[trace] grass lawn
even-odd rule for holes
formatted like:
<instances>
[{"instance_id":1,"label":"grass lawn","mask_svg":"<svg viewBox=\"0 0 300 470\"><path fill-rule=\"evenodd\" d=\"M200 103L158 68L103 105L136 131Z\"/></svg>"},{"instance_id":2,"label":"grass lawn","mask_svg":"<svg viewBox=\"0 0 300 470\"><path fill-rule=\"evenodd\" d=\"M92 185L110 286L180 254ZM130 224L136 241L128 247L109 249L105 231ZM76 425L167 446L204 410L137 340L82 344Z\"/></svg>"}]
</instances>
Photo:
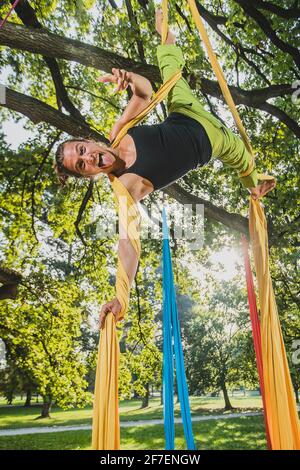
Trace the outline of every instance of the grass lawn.
<instances>
[{"instance_id":1,"label":"grass lawn","mask_svg":"<svg viewBox=\"0 0 300 470\"><path fill-rule=\"evenodd\" d=\"M266 449L264 433L263 417L243 417L233 419L214 421L205 421L193 424L194 435L197 449L210 450L262 450ZM71 431L67 432L0 437L0 450L86 450L90 449L91 441L91 431ZM121 446L122 450L159 450L164 449L164 431L162 425L151 425L142 427L121 428ZM176 449L185 449L185 442L183 436L182 425L176 425Z\"/></svg>"},{"instance_id":2,"label":"grass lawn","mask_svg":"<svg viewBox=\"0 0 300 470\"><path fill-rule=\"evenodd\" d=\"M65 411L53 406L50 419L35 420L39 414L41 409L40 405L36 405L29 408L25 408L19 404L8 406L0 405L0 429L8 429L24 427L49 426L87 424L91 424L92 410L91 406L81 409L78 408ZM145 409L140 408L141 404L141 400L130 400L120 401L120 413L121 421L125 421L163 418L162 405L161 407L159 398L152 398L149 403L149 407ZM219 413L223 413L224 401L218 397L214 398L208 397L190 397L192 416ZM261 409L261 397L240 397L231 397L231 402L237 412L241 411ZM175 405L175 416L180 416L179 405Z\"/></svg>"}]
</instances>

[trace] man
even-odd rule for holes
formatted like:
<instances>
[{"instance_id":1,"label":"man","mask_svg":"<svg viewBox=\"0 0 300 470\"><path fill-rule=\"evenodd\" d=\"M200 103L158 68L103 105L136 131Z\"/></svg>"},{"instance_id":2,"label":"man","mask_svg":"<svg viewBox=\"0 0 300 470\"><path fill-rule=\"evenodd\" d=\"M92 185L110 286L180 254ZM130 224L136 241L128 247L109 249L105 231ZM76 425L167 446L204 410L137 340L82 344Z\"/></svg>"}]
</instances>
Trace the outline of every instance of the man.
<instances>
[{"instance_id":1,"label":"man","mask_svg":"<svg viewBox=\"0 0 300 470\"><path fill-rule=\"evenodd\" d=\"M259 185L255 165L243 142L216 118L206 111L194 95L185 79L181 77L170 91L167 102L169 116L163 123L155 125L141 125L129 129L115 149L90 140L72 139L59 145L56 155L56 171L62 183L70 176L92 178L101 173L106 175L115 174L125 186L135 201L138 202L152 192L171 184L191 170L204 165L213 157L217 157L224 163L238 171L243 185L248 188L253 198L262 197L275 186L275 181L266 181ZM147 79L137 74L123 70L112 69L113 74L102 77L99 81L117 84L116 92L131 87L133 95L120 119L114 124L109 140L113 141L122 127L148 106L153 91L151 84ZM181 49L175 45L176 40L173 32L169 32L164 45L159 45L157 49L158 63L164 83L185 65ZM129 240L121 239L119 243L119 254L131 286L136 272L138 261L136 253ZM120 302L116 298L101 307L100 323L103 327L106 314L111 310L117 321L121 308ZM161 35L162 30L162 10L157 10L156 15L156 30Z\"/></svg>"}]
</instances>

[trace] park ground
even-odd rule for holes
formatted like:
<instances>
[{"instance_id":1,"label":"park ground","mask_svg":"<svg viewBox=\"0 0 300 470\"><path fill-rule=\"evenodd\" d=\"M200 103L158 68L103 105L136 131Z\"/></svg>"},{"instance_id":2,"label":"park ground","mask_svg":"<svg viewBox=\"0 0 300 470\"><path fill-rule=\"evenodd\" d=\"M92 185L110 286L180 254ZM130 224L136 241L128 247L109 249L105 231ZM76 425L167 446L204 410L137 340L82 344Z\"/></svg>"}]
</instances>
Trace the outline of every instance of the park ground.
<instances>
[{"instance_id":1,"label":"park ground","mask_svg":"<svg viewBox=\"0 0 300 470\"><path fill-rule=\"evenodd\" d=\"M13 405L7 406L4 400L0 400L0 430L20 429L38 427L53 427L47 433L10 436L0 436L0 450L89 450L91 443L91 430L83 430L55 432L57 426L91 425L92 410L90 406L80 409L73 409L65 411L55 407L51 410L51 419L36 419L40 411L40 404L35 404L29 408L24 408L20 400L15 400ZM261 397L238 396L231 399L234 410L229 413L243 413L242 417L226 419L210 419L214 415L227 414L223 408L223 399L216 397L190 397L192 417L200 416L207 417L207 420L193 423L193 429L197 449L218 450L262 450L266 449L263 416L247 416L247 413L261 411ZM121 434L122 450L153 450L164 449L164 432L163 425L157 424L147 424L143 425L121 428ZM157 419L162 419L163 413L159 398L151 398L148 408L140 409L141 401L135 400L120 401L120 416L121 422ZM181 424L177 424L175 428L176 438L176 449L185 449L185 443ZM178 403L175 408L175 417L180 416Z\"/></svg>"}]
</instances>

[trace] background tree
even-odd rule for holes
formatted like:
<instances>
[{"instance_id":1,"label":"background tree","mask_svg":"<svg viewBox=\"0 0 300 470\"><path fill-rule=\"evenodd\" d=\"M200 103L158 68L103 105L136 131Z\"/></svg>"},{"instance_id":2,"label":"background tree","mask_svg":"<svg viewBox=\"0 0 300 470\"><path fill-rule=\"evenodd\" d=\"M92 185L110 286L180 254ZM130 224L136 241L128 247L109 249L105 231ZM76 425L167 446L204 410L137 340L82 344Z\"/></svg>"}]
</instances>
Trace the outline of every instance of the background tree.
<instances>
[{"instance_id":1,"label":"background tree","mask_svg":"<svg viewBox=\"0 0 300 470\"><path fill-rule=\"evenodd\" d=\"M32 376L25 372L14 364L13 360L8 358L9 351L7 351L6 363L5 367L0 368L0 390L10 406L17 395L25 396L24 407L30 407L33 393L36 391L36 384Z\"/></svg>"},{"instance_id":2,"label":"background tree","mask_svg":"<svg viewBox=\"0 0 300 470\"><path fill-rule=\"evenodd\" d=\"M224 282L220 285L214 285L214 291L206 310L199 308L195 311L197 315L188 325L188 331L186 339L186 367L191 393L200 394L222 390L226 410L232 409L228 392L229 388L239 388L241 385L245 387L257 383L257 374L255 370L255 362L253 352L253 348L249 349L252 334L249 330L249 319L248 309L245 297L245 291L238 286L236 282Z\"/></svg>"},{"instance_id":3,"label":"background tree","mask_svg":"<svg viewBox=\"0 0 300 470\"><path fill-rule=\"evenodd\" d=\"M36 276L35 285L39 286L38 293L30 288L29 282L23 289L24 296L20 305L14 305L8 303L1 309L1 326L2 336L9 354L18 371L20 370L36 384L36 389L43 399L42 418L49 417L51 406L54 402L63 408L68 408L74 406L83 406L90 401L90 395L86 393L86 383L85 378L86 368L79 348L80 324L81 319L79 310L76 304L78 300L78 289L69 282L62 285L58 282L49 282L49 278ZM32 291L28 295L28 290Z\"/></svg>"}]
</instances>

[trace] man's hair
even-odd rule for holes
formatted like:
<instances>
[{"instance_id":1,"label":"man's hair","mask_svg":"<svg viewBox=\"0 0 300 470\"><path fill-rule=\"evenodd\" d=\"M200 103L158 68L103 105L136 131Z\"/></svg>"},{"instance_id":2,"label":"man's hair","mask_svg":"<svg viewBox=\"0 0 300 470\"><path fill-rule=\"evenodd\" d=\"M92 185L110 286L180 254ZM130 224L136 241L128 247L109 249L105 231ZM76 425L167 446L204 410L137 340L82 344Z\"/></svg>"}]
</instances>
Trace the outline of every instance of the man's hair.
<instances>
[{"instance_id":1,"label":"man's hair","mask_svg":"<svg viewBox=\"0 0 300 470\"><path fill-rule=\"evenodd\" d=\"M55 156L54 169L61 185L61 186L65 186L69 176L73 176L78 178L82 177L81 175L77 173L67 169L64 165L64 147L66 143L79 142L77 141L89 142L90 140L77 137L79 138L74 138L67 140L62 143L58 145Z\"/></svg>"}]
</instances>

